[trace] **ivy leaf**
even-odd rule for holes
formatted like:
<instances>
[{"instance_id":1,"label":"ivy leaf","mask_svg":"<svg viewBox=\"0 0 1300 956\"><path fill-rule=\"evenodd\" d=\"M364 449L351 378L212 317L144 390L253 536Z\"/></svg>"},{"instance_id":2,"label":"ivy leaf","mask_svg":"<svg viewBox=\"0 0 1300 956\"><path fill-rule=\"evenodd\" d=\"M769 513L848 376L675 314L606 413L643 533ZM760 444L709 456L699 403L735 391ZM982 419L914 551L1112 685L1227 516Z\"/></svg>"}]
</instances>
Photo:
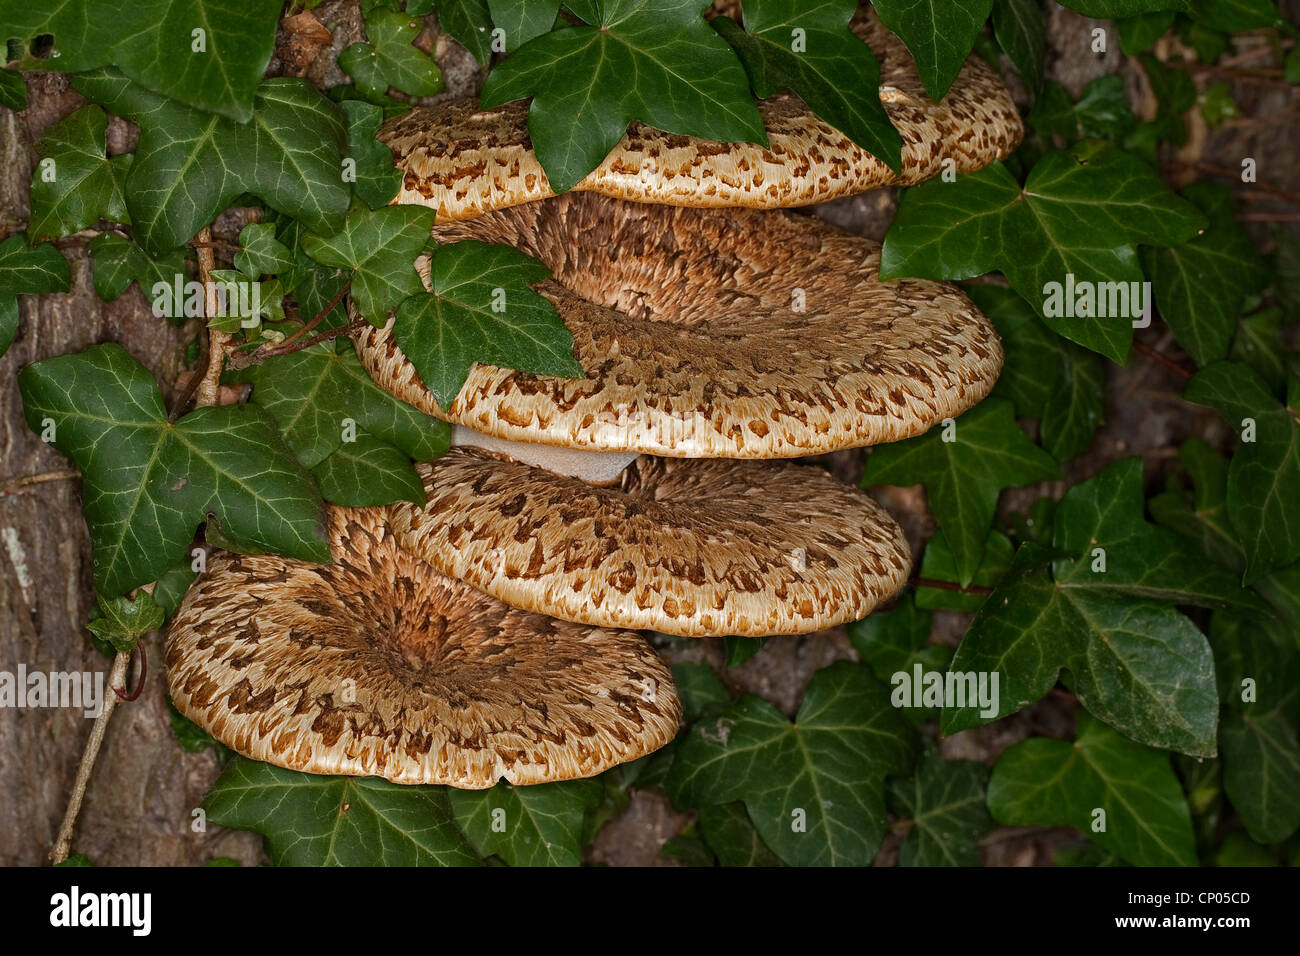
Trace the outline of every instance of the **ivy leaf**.
<instances>
[{"instance_id":1,"label":"ivy leaf","mask_svg":"<svg viewBox=\"0 0 1300 956\"><path fill-rule=\"evenodd\" d=\"M394 163L391 150L374 137L383 119L383 112L379 107L356 100L346 100L341 105L348 124L347 134L348 154L356 163L354 189L354 194L374 210L384 206L397 195L402 183L402 173Z\"/></svg>"},{"instance_id":2,"label":"ivy leaf","mask_svg":"<svg viewBox=\"0 0 1300 956\"><path fill-rule=\"evenodd\" d=\"M1217 30L1230 32L1279 26L1284 24L1274 0L1191 0L1191 16Z\"/></svg>"},{"instance_id":3,"label":"ivy leaf","mask_svg":"<svg viewBox=\"0 0 1300 956\"><path fill-rule=\"evenodd\" d=\"M29 246L21 236L15 235L0 243L0 356L4 355L16 335L20 316L17 294L42 294L68 290L70 282L70 268L68 262L53 245L46 243Z\"/></svg>"},{"instance_id":4,"label":"ivy leaf","mask_svg":"<svg viewBox=\"0 0 1300 956\"><path fill-rule=\"evenodd\" d=\"M939 103L955 80L993 8L993 0L969 0L963 3L938 4L925 0L877 0L873 5L882 22L903 40L916 61L919 74L932 100Z\"/></svg>"},{"instance_id":5,"label":"ivy leaf","mask_svg":"<svg viewBox=\"0 0 1300 956\"><path fill-rule=\"evenodd\" d=\"M395 785L381 778L313 775L289 770L235 756L203 800L209 820L217 825L262 833L273 864L295 866L452 866L475 865L480 861L454 823L445 788Z\"/></svg>"},{"instance_id":6,"label":"ivy leaf","mask_svg":"<svg viewBox=\"0 0 1300 956\"><path fill-rule=\"evenodd\" d=\"M270 78L258 88L251 120L242 125L220 116L200 112L128 83L120 74L99 71L74 78L75 89L115 114L129 118L141 125L140 141L126 183L126 201L136 238L149 253L158 254L183 244L239 197L249 192L316 231L331 232L339 227L348 205L349 189L342 179L340 154L346 137L340 111L302 79Z\"/></svg>"},{"instance_id":7,"label":"ivy leaf","mask_svg":"<svg viewBox=\"0 0 1300 956\"><path fill-rule=\"evenodd\" d=\"M33 3L28 0L0 0L0 20L5 26L4 36L28 41L43 34L53 34L54 48L49 59L24 61L24 69L55 68L68 74L114 65L136 83L192 107L214 111L242 123L252 116L254 95L270 60L282 4L277 0L231 3L226 0L136 0L128 5L109 0L83 0L77 3Z\"/></svg>"},{"instance_id":8,"label":"ivy leaf","mask_svg":"<svg viewBox=\"0 0 1300 956\"><path fill-rule=\"evenodd\" d=\"M83 509L91 533L96 591L110 598L154 580L184 556L197 525L211 515L220 522L222 534L239 542L309 561L328 562L330 555L321 520L322 502L309 476L292 460L267 415L251 405L200 408L170 425L159 388L152 375L120 346L109 344L29 365L18 377L26 421L36 434L54 428L53 446L73 459L83 474Z\"/></svg>"},{"instance_id":9,"label":"ivy leaf","mask_svg":"<svg viewBox=\"0 0 1300 956\"><path fill-rule=\"evenodd\" d=\"M1268 280L1267 270L1250 236L1235 219L1231 191L1225 186L1209 183L1192 183L1181 194L1205 213L1211 225L1200 235L1180 245L1143 250L1143 261L1152 282L1156 304L1179 342L1200 366L1226 358L1246 295L1259 290Z\"/></svg>"},{"instance_id":10,"label":"ivy leaf","mask_svg":"<svg viewBox=\"0 0 1300 956\"><path fill-rule=\"evenodd\" d=\"M1070 489L1055 511L1052 550L1032 542L1021 546L1003 580L985 602L952 661L951 672L998 673L1000 682L997 714L982 714L975 705L945 707L941 725L947 735L1016 712L1049 692L1064 666L1072 672L1075 692L1090 712L1137 741L1198 756L1213 756L1216 718L1212 656L1204 635L1169 604L1261 609L1258 599L1237 587L1234 577L1189 551L1173 535L1142 520L1141 460L1125 458L1095 477Z\"/></svg>"},{"instance_id":11,"label":"ivy leaf","mask_svg":"<svg viewBox=\"0 0 1300 956\"><path fill-rule=\"evenodd\" d=\"M163 626L165 619L164 609L155 602L151 595L142 591L133 600L123 596L110 599L99 598L97 606L102 616L88 622L87 627L99 640L110 642L116 651L123 652L131 650L142 636Z\"/></svg>"},{"instance_id":12,"label":"ivy leaf","mask_svg":"<svg viewBox=\"0 0 1300 956\"><path fill-rule=\"evenodd\" d=\"M728 709L697 724L678 747L666 787L676 806L698 807L742 801L764 843L791 865L865 865L871 862L885 834L884 777L905 771L913 758L914 733L889 703L887 691L863 666L840 661L814 674L793 723L763 699L748 694Z\"/></svg>"},{"instance_id":13,"label":"ivy leaf","mask_svg":"<svg viewBox=\"0 0 1300 956\"><path fill-rule=\"evenodd\" d=\"M1144 281L1134 244L1166 245L1185 241L1206 225L1199 211L1170 192L1151 169L1132 155L1086 145L1078 153L1050 152L1033 167L1023 189L999 162L948 184L939 179L905 191L882 250L881 278L921 277L939 279L962 279L1001 269L1013 289L1036 307L1049 326L1069 339L1122 363L1127 358L1135 310L1128 291ZM1070 276L1116 294L1099 294L1093 307L1098 314L1070 317L1059 297L1047 294L1052 282L1061 291Z\"/></svg>"},{"instance_id":14,"label":"ivy leaf","mask_svg":"<svg viewBox=\"0 0 1300 956\"><path fill-rule=\"evenodd\" d=\"M341 52L338 59L339 67L353 78L359 87L373 94L384 94L390 86L413 96L428 97L438 95L443 90L443 77L435 59L412 45L420 32L420 24L409 15L379 8L365 16L366 33L370 42L352 44Z\"/></svg>"},{"instance_id":15,"label":"ivy leaf","mask_svg":"<svg viewBox=\"0 0 1300 956\"><path fill-rule=\"evenodd\" d=\"M1082 712L1075 742L1041 737L1032 738L1003 751L988 783L988 808L999 823L1016 826L1070 826L1081 832L1099 846L1138 866L1195 865L1197 861L1190 812L1167 754L1128 740ZM1098 809L1105 812L1105 829L1094 829Z\"/></svg>"},{"instance_id":16,"label":"ivy leaf","mask_svg":"<svg viewBox=\"0 0 1300 956\"><path fill-rule=\"evenodd\" d=\"M378 388L366 373L349 342L339 349L333 342L323 342L288 354L277 356L235 374L233 380L253 383L252 402L264 409L275 422L290 450L304 467L315 468L343 446L349 423L390 445L394 445L411 458L424 462L441 456L449 448L450 426L422 413Z\"/></svg>"},{"instance_id":17,"label":"ivy leaf","mask_svg":"<svg viewBox=\"0 0 1300 956\"><path fill-rule=\"evenodd\" d=\"M1171 9L1182 11L1187 9L1190 0L1061 0L1063 5L1087 17L1098 19L1114 19L1135 16L1147 13Z\"/></svg>"},{"instance_id":18,"label":"ivy leaf","mask_svg":"<svg viewBox=\"0 0 1300 956\"><path fill-rule=\"evenodd\" d=\"M422 507L426 502L424 487L409 458L396 447L359 430L352 441L344 443L313 468L312 472L326 501L349 507L365 507L408 501Z\"/></svg>"},{"instance_id":19,"label":"ivy leaf","mask_svg":"<svg viewBox=\"0 0 1300 956\"><path fill-rule=\"evenodd\" d=\"M491 57L491 37L493 21L489 8L488 0L437 0L438 23L441 28L452 36L471 53L480 65L486 65ZM552 14L551 24L547 24L547 29L555 22ZM519 2L518 7L527 6ZM521 11L520 16L527 16Z\"/></svg>"},{"instance_id":20,"label":"ivy leaf","mask_svg":"<svg viewBox=\"0 0 1300 956\"><path fill-rule=\"evenodd\" d=\"M15 235L0 243L0 297L21 294L44 294L68 290L70 283L70 268L68 262L54 245L43 243L29 245L21 236Z\"/></svg>"},{"instance_id":21,"label":"ivy leaf","mask_svg":"<svg viewBox=\"0 0 1300 956\"><path fill-rule=\"evenodd\" d=\"M507 51L512 52L536 37L549 32L555 24L561 0L530 0L526 3L520 3L515 0L488 0L492 24L504 31Z\"/></svg>"},{"instance_id":22,"label":"ivy leaf","mask_svg":"<svg viewBox=\"0 0 1300 956\"><path fill-rule=\"evenodd\" d=\"M968 585L978 569L1001 489L1059 477L1057 463L1023 433L1016 424L1011 403L1001 399L987 399L952 423L932 429L925 435L872 449L862 483L864 487L879 484L907 485L925 483L931 510L955 559L961 585Z\"/></svg>"},{"instance_id":23,"label":"ivy leaf","mask_svg":"<svg viewBox=\"0 0 1300 956\"><path fill-rule=\"evenodd\" d=\"M45 133L35 145L42 160L31 179L31 212L27 233L30 241L66 236L93 225L101 218L122 222L129 222L122 193L123 183L132 160L131 154L107 158L105 141L107 115L97 106L85 106L70 114Z\"/></svg>"},{"instance_id":24,"label":"ivy leaf","mask_svg":"<svg viewBox=\"0 0 1300 956\"><path fill-rule=\"evenodd\" d=\"M147 297L156 283L174 284L176 276L185 276L186 250L179 248L158 257L151 257L133 241L115 233L105 232L93 238L89 244L89 252L93 261L93 283L96 293L102 300L110 302L118 298L134 280L138 284Z\"/></svg>"},{"instance_id":25,"label":"ivy leaf","mask_svg":"<svg viewBox=\"0 0 1300 956\"><path fill-rule=\"evenodd\" d=\"M766 636L758 637L739 637L730 635L723 638L725 655L724 666L728 669L741 665L757 654L766 645L770 638Z\"/></svg>"},{"instance_id":26,"label":"ivy leaf","mask_svg":"<svg viewBox=\"0 0 1300 956\"><path fill-rule=\"evenodd\" d=\"M447 794L455 820L477 852L482 856L497 855L513 866L578 866L581 862L584 815L602 802L604 790L600 782L588 779L521 787L501 783L491 789L476 791L450 789Z\"/></svg>"},{"instance_id":27,"label":"ivy leaf","mask_svg":"<svg viewBox=\"0 0 1300 956\"><path fill-rule=\"evenodd\" d=\"M1300 378L1289 379L1287 405L1278 401L1258 373L1247 365L1221 361L1199 371L1183 393L1189 401L1215 407L1243 438L1231 461L1228 478L1228 515L1246 555L1245 581L1248 585L1300 558L1300 494L1300 426L1297 422L1300 406Z\"/></svg>"},{"instance_id":28,"label":"ivy leaf","mask_svg":"<svg viewBox=\"0 0 1300 956\"><path fill-rule=\"evenodd\" d=\"M1174 9L1143 14L1122 19L1117 23L1122 51L1130 57L1135 57L1139 54L1146 51L1173 26L1177 13Z\"/></svg>"},{"instance_id":29,"label":"ivy leaf","mask_svg":"<svg viewBox=\"0 0 1300 956\"><path fill-rule=\"evenodd\" d=\"M352 296L363 317L377 326L383 325L389 312L405 299L424 290L413 263L428 243L434 219L434 211L425 207L408 205L388 206L374 211L356 203L349 211L340 231L332 236L307 235L302 238L302 247L311 258L323 264L352 270Z\"/></svg>"},{"instance_id":30,"label":"ivy leaf","mask_svg":"<svg viewBox=\"0 0 1300 956\"><path fill-rule=\"evenodd\" d=\"M25 79L20 71L8 69L0 69L0 106L16 112L26 109L27 103L27 89Z\"/></svg>"},{"instance_id":31,"label":"ivy leaf","mask_svg":"<svg viewBox=\"0 0 1300 956\"><path fill-rule=\"evenodd\" d=\"M1060 136L1069 143L1082 137L1096 137L1121 141L1137 122L1126 98L1124 77L1114 74L1096 78L1088 83L1077 102L1072 101L1066 88L1054 81L1049 81L1028 117L1030 124L1041 133Z\"/></svg>"},{"instance_id":32,"label":"ivy leaf","mask_svg":"<svg viewBox=\"0 0 1300 956\"><path fill-rule=\"evenodd\" d=\"M818 115L896 171L901 167L901 137L890 121L879 99L879 65L873 53L848 27L857 5L855 0L821 0L811 5L793 0L751 0L744 12L744 29L723 16L713 21L714 28L733 46L749 74L751 86L758 97L767 98L791 88Z\"/></svg>"},{"instance_id":33,"label":"ivy leaf","mask_svg":"<svg viewBox=\"0 0 1300 956\"><path fill-rule=\"evenodd\" d=\"M895 675L902 673L911 674L917 666L923 671L943 672L947 668L951 649L939 644L927 645L931 630L931 615L918 607L911 594L903 594L890 611L873 613L863 620L851 623L847 628L853 647L879 680L893 684ZM904 710L904 715L916 722L938 716L937 708L924 706L918 701Z\"/></svg>"},{"instance_id":34,"label":"ivy leaf","mask_svg":"<svg viewBox=\"0 0 1300 956\"><path fill-rule=\"evenodd\" d=\"M706 24L698 0L572 0L567 8L586 24L545 33L514 52L490 72L482 92L482 105L489 108L532 95L529 135L554 191L568 191L599 165L635 120L667 132L714 140L766 142L766 134L742 66L726 43Z\"/></svg>"},{"instance_id":35,"label":"ivy leaf","mask_svg":"<svg viewBox=\"0 0 1300 956\"><path fill-rule=\"evenodd\" d=\"M584 372L573 356L573 338L549 302L530 288L550 275L549 268L512 247L464 241L439 247L432 264L432 292L413 295L398 307L392 334L442 408L450 407L476 362L543 375L581 378Z\"/></svg>"},{"instance_id":36,"label":"ivy leaf","mask_svg":"<svg viewBox=\"0 0 1300 956\"><path fill-rule=\"evenodd\" d=\"M1099 357L1069 342L1050 330L1027 303L1011 290L991 285L975 285L966 290L974 302L994 324L1005 344L1006 360L994 393L1013 401L1017 415L1039 419L1043 446L1059 462L1067 462L1086 449L1104 418L1105 369Z\"/></svg>"},{"instance_id":37,"label":"ivy leaf","mask_svg":"<svg viewBox=\"0 0 1300 956\"><path fill-rule=\"evenodd\" d=\"M234 256L234 266L246 276L255 279L265 274L276 275L289 271L294 265L291 250L275 238L276 228L273 223L251 223L243 227L239 235L240 249Z\"/></svg>"},{"instance_id":38,"label":"ivy leaf","mask_svg":"<svg viewBox=\"0 0 1300 956\"><path fill-rule=\"evenodd\" d=\"M1300 659L1294 639L1286 645L1277 625L1259 626L1261 622L1219 612L1211 620L1210 641L1214 650L1222 707L1219 739L1224 759L1224 787L1228 798L1252 837L1263 844L1285 841L1300 825Z\"/></svg>"},{"instance_id":39,"label":"ivy leaf","mask_svg":"<svg viewBox=\"0 0 1300 956\"><path fill-rule=\"evenodd\" d=\"M1033 93L1041 87L1045 65L1046 45L1046 18L1041 0L996 0L992 13L994 35L999 45L1011 60L1027 88Z\"/></svg>"},{"instance_id":40,"label":"ivy leaf","mask_svg":"<svg viewBox=\"0 0 1300 956\"><path fill-rule=\"evenodd\" d=\"M1157 137L1182 146L1188 139L1184 114L1195 106L1198 94L1195 82L1189 70L1170 68L1151 54L1142 54L1139 58L1157 100L1158 110L1153 126Z\"/></svg>"},{"instance_id":41,"label":"ivy leaf","mask_svg":"<svg viewBox=\"0 0 1300 956\"><path fill-rule=\"evenodd\" d=\"M688 722L695 722L709 707L730 704L731 695L715 670L709 665L697 662L679 661L672 665L673 680L683 707L684 719Z\"/></svg>"},{"instance_id":42,"label":"ivy leaf","mask_svg":"<svg viewBox=\"0 0 1300 956\"><path fill-rule=\"evenodd\" d=\"M970 584L990 588L997 584L1011 564L1014 547L1009 537L994 529L987 537L982 560ZM983 605L986 596L976 593L962 593L918 584L916 592L916 605L924 609L946 609L973 613ZM926 545L922 560L921 578L957 583L958 574L950 548L942 535L934 535Z\"/></svg>"},{"instance_id":43,"label":"ivy leaf","mask_svg":"<svg viewBox=\"0 0 1300 956\"><path fill-rule=\"evenodd\" d=\"M980 866L979 840L994 824L986 805L985 791L990 771L981 764L965 761L946 761L934 746L929 746L922 755L911 780L891 780L890 801L900 815L912 824L900 850L899 866Z\"/></svg>"},{"instance_id":44,"label":"ivy leaf","mask_svg":"<svg viewBox=\"0 0 1300 956\"><path fill-rule=\"evenodd\" d=\"M745 810L744 804L739 802L700 808L698 825L701 837L717 857L719 864L724 867L779 867L784 865L781 859L765 845Z\"/></svg>"}]
</instances>

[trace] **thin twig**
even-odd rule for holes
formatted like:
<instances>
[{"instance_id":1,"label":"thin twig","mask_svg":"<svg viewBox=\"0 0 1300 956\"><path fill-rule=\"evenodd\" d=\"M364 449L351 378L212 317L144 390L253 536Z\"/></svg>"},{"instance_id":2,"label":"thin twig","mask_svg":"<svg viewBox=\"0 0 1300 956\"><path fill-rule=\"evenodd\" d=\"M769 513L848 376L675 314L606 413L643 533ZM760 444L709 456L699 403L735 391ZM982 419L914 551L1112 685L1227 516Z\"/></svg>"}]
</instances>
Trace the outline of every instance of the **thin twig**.
<instances>
[{"instance_id":1,"label":"thin twig","mask_svg":"<svg viewBox=\"0 0 1300 956\"><path fill-rule=\"evenodd\" d=\"M100 712L96 719L82 757L56 841L49 854L49 859L56 864L64 862L68 857L75 825L97 757L102 745L109 720L118 702L118 688L125 684L125 677L131 656L129 652L118 652L114 659L108 682L109 687L115 693L104 695Z\"/></svg>"},{"instance_id":2,"label":"thin twig","mask_svg":"<svg viewBox=\"0 0 1300 956\"><path fill-rule=\"evenodd\" d=\"M1149 346L1135 341L1132 347L1137 351L1167 368L1184 379L1189 380L1193 377L1193 373L1185 368L1169 357Z\"/></svg>"},{"instance_id":3,"label":"thin twig","mask_svg":"<svg viewBox=\"0 0 1300 956\"><path fill-rule=\"evenodd\" d=\"M914 582L916 588L931 588L960 593L984 596L990 595L994 592L992 588L973 584L964 586L951 582L935 579L917 577Z\"/></svg>"},{"instance_id":4,"label":"thin twig","mask_svg":"<svg viewBox=\"0 0 1300 956\"><path fill-rule=\"evenodd\" d=\"M1178 161L1168 165L1186 168L1191 168L1236 180L1240 179L1241 170L1200 161ZM1253 182L1247 183L1243 181L1244 185L1249 186L1252 191L1260 191L1295 204L1300 205L1300 194L1262 182Z\"/></svg>"},{"instance_id":5,"label":"thin twig","mask_svg":"<svg viewBox=\"0 0 1300 956\"><path fill-rule=\"evenodd\" d=\"M128 694L113 687L114 694L121 700L125 702L131 702L138 699L145 685L148 670L146 649L142 641L137 641L136 648L139 652L140 660L140 672L137 683L136 689Z\"/></svg>"},{"instance_id":6,"label":"thin twig","mask_svg":"<svg viewBox=\"0 0 1300 956\"><path fill-rule=\"evenodd\" d=\"M65 469L11 478L0 484L0 498L8 496L26 488L49 482L74 479L80 476L80 472L75 469Z\"/></svg>"},{"instance_id":7,"label":"thin twig","mask_svg":"<svg viewBox=\"0 0 1300 956\"><path fill-rule=\"evenodd\" d=\"M1252 70L1230 69L1196 63L1169 61L1162 64L1167 67L1210 76L1216 76L1239 82L1288 90L1294 90L1300 88L1282 79L1283 71L1279 69L1262 69Z\"/></svg>"},{"instance_id":8,"label":"thin twig","mask_svg":"<svg viewBox=\"0 0 1300 956\"><path fill-rule=\"evenodd\" d=\"M286 348L284 343L270 348L260 348L250 353L234 353L229 360L229 366L233 371L260 364L271 358L307 349L321 342L331 340L350 331L351 326L346 324L331 329L305 340L294 343Z\"/></svg>"},{"instance_id":9,"label":"thin twig","mask_svg":"<svg viewBox=\"0 0 1300 956\"><path fill-rule=\"evenodd\" d=\"M230 334L209 326L207 330L208 336L208 360L195 394L195 404L200 407L211 406L218 404L219 385L225 358L231 339ZM206 227L200 231L196 246L200 277L204 293L204 318L209 320L216 316L220 310L217 286L212 282L211 273L216 265L212 249L210 227Z\"/></svg>"}]
</instances>

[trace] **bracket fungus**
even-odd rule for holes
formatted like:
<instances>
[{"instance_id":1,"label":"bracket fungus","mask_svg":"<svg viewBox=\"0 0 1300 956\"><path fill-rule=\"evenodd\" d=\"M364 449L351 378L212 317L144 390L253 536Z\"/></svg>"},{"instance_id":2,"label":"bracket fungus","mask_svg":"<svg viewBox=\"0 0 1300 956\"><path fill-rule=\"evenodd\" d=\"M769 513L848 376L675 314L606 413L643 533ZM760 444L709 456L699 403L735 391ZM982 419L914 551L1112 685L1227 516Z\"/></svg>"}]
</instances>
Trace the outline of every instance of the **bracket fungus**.
<instances>
[{"instance_id":1,"label":"bracket fungus","mask_svg":"<svg viewBox=\"0 0 1300 956\"><path fill-rule=\"evenodd\" d=\"M218 555L187 595L170 627L165 651L171 694L178 710L239 754L311 774L378 775L404 784L444 784L467 789L491 788L498 780L527 784L589 776L652 752L673 739L682 713L668 667L639 633L588 628L513 608L439 573L395 544L386 508L330 509L328 516L333 564L320 565L274 556Z\"/></svg>"},{"instance_id":2,"label":"bracket fungus","mask_svg":"<svg viewBox=\"0 0 1300 956\"><path fill-rule=\"evenodd\" d=\"M435 208L437 240L509 243L546 263L552 277L535 285L569 329L585 379L562 379L476 364L456 398L443 409L385 328L354 317L351 333L362 363L380 388L455 426L451 452L420 467L427 504L330 511L335 565L315 566L275 557L220 556L186 599L168 635L168 673L178 708L240 754L311 772L381 775L397 782L479 787L582 777L653 751L673 738L681 713L669 670L635 628L689 636L798 634L861 618L905 584L912 560L899 526L870 497L820 469L783 460L908 438L973 406L992 390L1002 363L1002 347L991 325L955 285L921 280L880 281L880 245L809 217L774 210L982 167L1011 153L1023 132L1017 109L994 72L972 55L941 104L929 101L906 48L869 11L851 25L881 60L881 101L902 138L902 169L897 174L785 93L760 103L771 145L710 143L634 125L608 158L570 193L556 198L530 145L523 102L484 112L471 100L411 110L379 131L405 176L397 201ZM354 680L355 700L338 696Z\"/></svg>"}]
</instances>

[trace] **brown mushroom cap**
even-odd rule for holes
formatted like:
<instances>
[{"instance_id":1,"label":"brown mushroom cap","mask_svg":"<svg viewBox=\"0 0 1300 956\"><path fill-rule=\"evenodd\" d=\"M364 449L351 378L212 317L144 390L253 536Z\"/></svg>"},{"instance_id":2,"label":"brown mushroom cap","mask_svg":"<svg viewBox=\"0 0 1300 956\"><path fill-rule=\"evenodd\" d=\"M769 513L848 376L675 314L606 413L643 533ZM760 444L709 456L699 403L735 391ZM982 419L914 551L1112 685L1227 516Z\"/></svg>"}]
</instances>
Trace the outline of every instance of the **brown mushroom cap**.
<instances>
[{"instance_id":1,"label":"brown mushroom cap","mask_svg":"<svg viewBox=\"0 0 1300 956\"><path fill-rule=\"evenodd\" d=\"M706 210L627 203L586 194L571 194L436 228L439 238L474 238L514 245L551 266L555 278L538 285L574 335L576 356L589 378L561 380L478 364L450 408L442 410L387 330L354 322L357 352L376 384L429 414L501 439L602 451L638 452L674 457L789 458L898 440L919 434L974 405L992 390L1004 357L994 328L955 285L925 280L879 281L879 244L841 231L815 217L748 210Z\"/></svg>"},{"instance_id":2,"label":"brown mushroom cap","mask_svg":"<svg viewBox=\"0 0 1300 956\"><path fill-rule=\"evenodd\" d=\"M488 788L501 779L519 785L589 776L652 752L673 739L682 713L669 670L640 634L592 629L511 608L440 573L394 545L386 509L330 509L333 565L316 565L274 556L218 555L188 594L168 632L166 652L170 692L179 711L243 756L314 774L375 775L402 784L443 784L470 789Z\"/></svg>"},{"instance_id":3,"label":"brown mushroom cap","mask_svg":"<svg viewBox=\"0 0 1300 956\"><path fill-rule=\"evenodd\" d=\"M801 634L861 618L906 582L911 556L899 527L869 496L815 467L779 463L641 458L628 467L617 486L599 487L515 462L500 461L477 449L460 448L420 468L428 496L428 506L395 505L391 525L398 542L445 573L517 607L600 627L648 628L681 636Z\"/></svg>"},{"instance_id":4,"label":"brown mushroom cap","mask_svg":"<svg viewBox=\"0 0 1300 956\"><path fill-rule=\"evenodd\" d=\"M1023 136L1023 125L1012 98L994 71L977 55L970 56L945 98L936 105L927 96L907 48L866 8L856 15L851 28L873 49L881 64L880 93L886 112L902 136L902 164L899 174L812 113L798 98L785 93L759 103L771 145L725 144L662 132L636 123L605 160L573 189L641 202L716 207L744 206L767 209L817 203L887 185L913 185L938 175L949 158L958 173L975 171L1011 154ZM520 101L492 110L480 110L476 100L459 100L411 110L383 125L378 135L391 149L406 178L396 202L434 206L440 223L474 217L485 212L555 195L528 139L528 103Z\"/></svg>"}]
</instances>

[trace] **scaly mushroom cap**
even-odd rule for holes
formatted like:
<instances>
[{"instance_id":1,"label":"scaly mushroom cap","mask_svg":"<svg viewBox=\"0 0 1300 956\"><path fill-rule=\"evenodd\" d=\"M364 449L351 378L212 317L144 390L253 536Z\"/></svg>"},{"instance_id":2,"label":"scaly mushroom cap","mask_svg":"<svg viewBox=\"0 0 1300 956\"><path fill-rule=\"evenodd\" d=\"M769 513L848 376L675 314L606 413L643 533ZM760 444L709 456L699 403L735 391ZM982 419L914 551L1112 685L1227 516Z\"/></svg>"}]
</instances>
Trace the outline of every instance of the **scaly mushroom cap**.
<instances>
[{"instance_id":1,"label":"scaly mushroom cap","mask_svg":"<svg viewBox=\"0 0 1300 956\"><path fill-rule=\"evenodd\" d=\"M613 487L598 487L514 462L500 461L479 450L464 447L420 468L429 498L425 509L400 504L392 509L392 530L399 544L446 573L512 605L597 627L647 628L682 636L802 634L861 618L906 582L911 556L899 527L872 499L818 468L784 463L639 458Z\"/></svg>"},{"instance_id":2,"label":"scaly mushroom cap","mask_svg":"<svg viewBox=\"0 0 1300 956\"><path fill-rule=\"evenodd\" d=\"M569 195L434 229L440 238L506 242L546 262L555 277L535 287L552 302L574 337L576 356L589 378L561 380L477 364L449 409L442 409L388 331L355 321L354 338L361 360L376 384L425 412L498 438L596 451L640 452L673 457L789 458L899 440L916 435L978 403L995 385L1004 354L992 325L954 285L926 280L879 281L879 243L845 233L815 217L748 210L705 210L627 203L586 194Z\"/></svg>"},{"instance_id":3,"label":"scaly mushroom cap","mask_svg":"<svg viewBox=\"0 0 1300 956\"><path fill-rule=\"evenodd\" d=\"M440 573L394 545L386 509L330 509L333 565L316 565L275 556L218 555L188 594L169 630L166 648L168 680L178 710L243 756L310 773L380 776L402 784L443 784L470 789L488 788L501 779L519 785L586 777L652 752L673 739L682 713L669 670L640 634L592 629L511 608Z\"/></svg>"},{"instance_id":4,"label":"scaly mushroom cap","mask_svg":"<svg viewBox=\"0 0 1300 956\"><path fill-rule=\"evenodd\" d=\"M759 103L771 146L721 143L662 132L635 123L617 147L575 189L638 202L715 207L745 206L765 209L812 204L888 185L913 185L938 175L949 158L958 173L975 171L1009 155L1020 142L1024 128L1012 98L994 71L977 55L970 56L948 93L938 105L929 100L907 48L866 8L856 15L851 26L881 60L880 97L902 140L902 164L899 174L812 113L798 98L785 93ZM386 123L378 134L406 175L396 202L436 207L440 222L471 218L489 211L555 195L531 145L527 127L528 104L521 100L493 110L480 110L477 100L458 100L412 110Z\"/></svg>"}]
</instances>

